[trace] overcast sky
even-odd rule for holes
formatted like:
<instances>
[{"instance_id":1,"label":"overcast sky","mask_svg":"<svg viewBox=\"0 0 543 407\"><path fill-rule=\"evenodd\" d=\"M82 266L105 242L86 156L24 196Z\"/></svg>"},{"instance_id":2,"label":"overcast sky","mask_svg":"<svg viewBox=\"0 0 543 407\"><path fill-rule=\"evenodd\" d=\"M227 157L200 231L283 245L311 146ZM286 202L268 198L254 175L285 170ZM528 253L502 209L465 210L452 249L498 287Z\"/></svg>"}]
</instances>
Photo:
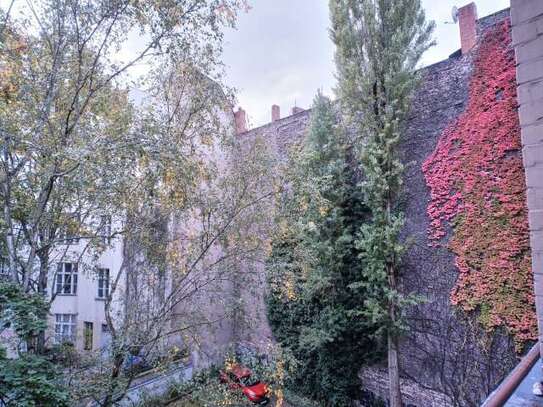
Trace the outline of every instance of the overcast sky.
<instances>
[{"instance_id":1,"label":"overcast sky","mask_svg":"<svg viewBox=\"0 0 543 407\"><path fill-rule=\"evenodd\" d=\"M238 102L247 112L252 127L264 124L270 121L272 104L280 104L282 117L289 115L294 104L304 108L309 107L317 89L322 88L324 93L333 96L334 79L333 46L328 36L329 21L327 0L249 0L252 8L247 14L243 13L240 17L236 31L231 30L227 31L224 60L227 65L228 84L238 89ZM451 10L453 5L460 7L470 2L469 0L422 0L428 18L436 21L435 38L438 44L426 53L422 65L432 64L446 58L460 47L458 24L444 24L452 21ZM476 0L478 16L482 17L503 9L509 7L509 0Z\"/></svg>"},{"instance_id":2,"label":"overcast sky","mask_svg":"<svg viewBox=\"0 0 543 407\"><path fill-rule=\"evenodd\" d=\"M282 118L288 115L294 105L304 108L309 108L318 88L332 97L335 80L333 56L334 47L329 38L328 0L248 0L252 10L240 14L237 30L227 30L224 58L227 68L226 84L237 89L238 104L247 111L250 126L255 127L271 121L271 104L279 104ZM458 24L452 24L451 10L454 5L461 7L472 0L422 0L428 18L436 22L435 38L437 45L428 51L423 58L423 65L431 64L446 58L460 47ZM510 0L474 0L477 6L479 18L509 7ZM143 46L143 42L135 32L115 58L125 61L134 57ZM143 61L130 70L136 76L145 72L149 68ZM26 8L24 0L16 0L14 9L16 14ZM0 6L6 9L12 0L0 0Z\"/></svg>"}]
</instances>

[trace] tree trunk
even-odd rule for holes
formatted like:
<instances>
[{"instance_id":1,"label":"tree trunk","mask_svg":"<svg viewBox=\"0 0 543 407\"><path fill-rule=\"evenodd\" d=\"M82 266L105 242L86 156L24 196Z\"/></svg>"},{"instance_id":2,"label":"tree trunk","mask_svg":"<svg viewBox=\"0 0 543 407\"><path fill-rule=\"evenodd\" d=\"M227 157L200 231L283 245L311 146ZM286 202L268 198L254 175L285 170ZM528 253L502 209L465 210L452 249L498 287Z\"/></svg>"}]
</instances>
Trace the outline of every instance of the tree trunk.
<instances>
[{"instance_id":1,"label":"tree trunk","mask_svg":"<svg viewBox=\"0 0 543 407\"><path fill-rule=\"evenodd\" d=\"M117 380L119 377L121 372L121 368L124 360L124 355L122 353L114 355L113 362L110 378L110 383L108 387L107 393L100 405L104 407L109 407L113 406Z\"/></svg>"},{"instance_id":2,"label":"tree trunk","mask_svg":"<svg viewBox=\"0 0 543 407\"><path fill-rule=\"evenodd\" d=\"M8 257L8 265L13 283L18 283L18 275L16 265L16 251L14 241L11 208L11 180L8 173L9 169L6 163L4 169L5 175L5 179L2 184L2 190L4 197L3 212L5 225L7 230L5 240ZM7 164L7 147L4 147L4 159Z\"/></svg>"},{"instance_id":3,"label":"tree trunk","mask_svg":"<svg viewBox=\"0 0 543 407\"><path fill-rule=\"evenodd\" d=\"M402 402L400 382L399 365L399 353L398 338L396 334L396 324L397 320L396 309L396 305L393 300L389 300L389 306L388 304L389 317L392 324L392 329L389 329L387 336L388 348L388 363L389 385L389 389L390 407L402 407ZM395 269L391 264L388 268L389 289L396 291L396 276Z\"/></svg>"},{"instance_id":4,"label":"tree trunk","mask_svg":"<svg viewBox=\"0 0 543 407\"><path fill-rule=\"evenodd\" d=\"M38 255L40 263L40 266L38 280L38 284L37 288L39 293L45 297L46 293L48 276L49 264L49 251L47 250ZM37 354L45 354L45 344L46 338L45 331L39 331L37 337ZM51 285L51 292L53 292L53 285Z\"/></svg>"},{"instance_id":5,"label":"tree trunk","mask_svg":"<svg viewBox=\"0 0 543 407\"><path fill-rule=\"evenodd\" d=\"M389 332L388 337L388 363L389 385L389 389L390 407L402 407L402 401L400 385L399 366L398 340L393 334Z\"/></svg>"}]
</instances>

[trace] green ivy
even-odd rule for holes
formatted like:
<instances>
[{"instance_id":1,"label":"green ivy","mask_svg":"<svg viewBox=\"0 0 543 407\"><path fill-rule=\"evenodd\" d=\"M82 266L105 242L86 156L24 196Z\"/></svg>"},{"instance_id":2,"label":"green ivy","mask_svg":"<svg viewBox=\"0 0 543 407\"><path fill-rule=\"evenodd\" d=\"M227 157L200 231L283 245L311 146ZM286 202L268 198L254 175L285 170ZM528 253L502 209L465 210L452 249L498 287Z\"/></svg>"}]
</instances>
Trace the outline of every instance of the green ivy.
<instances>
[{"instance_id":1,"label":"green ivy","mask_svg":"<svg viewBox=\"0 0 543 407\"><path fill-rule=\"evenodd\" d=\"M0 332L8 328L12 329L20 343L27 346L18 346L26 351L19 351L19 355L15 359L6 358L6 349L0 348L0 400L7 406L29 407L33 406L54 407L68 406L68 395L62 381L62 375L55 366L46 357L33 353L38 334L47 328L47 320L48 304L40 294L26 293L16 284L2 282L0 286Z\"/></svg>"},{"instance_id":2,"label":"green ivy","mask_svg":"<svg viewBox=\"0 0 543 407\"><path fill-rule=\"evenodd\" d=\"M29 341L36 337L39 332L47 329L47 322L46 320L49 307L47 302L41 295L35 294L25 293L19 285L8 282L0 282L0 323L3 328L9 326L17 335L21 340Z\"/></svg>"},{"instance_id":3,"label":"green ivy","mask_svg":"<svg viewBox=\"0 0 543 407\"><path fill-rule=\"evenodd\" d=\"M0 399L8 406L28 407L35 406L44 406L59 407L68 405L68 396L66 391L62 384L61 375L57 370L54 365L44 358L37 355L26 353L15 359L0 358Z\"/></svg>"}]
</instances>

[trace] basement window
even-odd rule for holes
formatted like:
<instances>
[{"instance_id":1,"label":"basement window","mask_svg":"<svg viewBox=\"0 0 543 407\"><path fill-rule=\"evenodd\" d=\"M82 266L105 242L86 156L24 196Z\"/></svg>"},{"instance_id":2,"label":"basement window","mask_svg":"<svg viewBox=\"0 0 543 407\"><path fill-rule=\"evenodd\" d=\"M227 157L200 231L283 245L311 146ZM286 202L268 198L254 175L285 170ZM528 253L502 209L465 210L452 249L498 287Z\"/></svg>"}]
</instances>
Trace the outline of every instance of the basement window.
<instances>
[{"instance_id":1,"label":"basement window","mask_svg":"<svg viewBox=\"0 0 543 407\"><path fill-rule=\"evenodd\" d=\"M55 336L57 343L67 343L65 342L75 343L76 331L76 314L55 314Z\"/></svg>"}]
</instances>

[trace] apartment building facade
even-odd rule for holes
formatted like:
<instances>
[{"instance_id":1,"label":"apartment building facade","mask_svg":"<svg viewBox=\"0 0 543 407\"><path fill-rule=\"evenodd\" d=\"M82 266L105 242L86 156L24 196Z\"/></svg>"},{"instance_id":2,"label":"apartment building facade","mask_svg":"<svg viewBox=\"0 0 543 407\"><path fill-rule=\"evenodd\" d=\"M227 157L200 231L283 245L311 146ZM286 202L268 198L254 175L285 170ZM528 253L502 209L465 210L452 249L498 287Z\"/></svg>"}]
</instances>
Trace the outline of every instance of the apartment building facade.
<instances>
[{"instance_id":1,"label":"apartment building facade","mask_svg":"<svg viewBox=\"0 0 543 407\"><path fill-rule=\"evenodd\" d=\"M125 278L118 278L121 271L123 256L123 239L119 237L103 237L104 248L99 252L88 247L88 238L71 239L66 246L60 245L53 250L55 259L51 264L48 280L50 284L47 291L52 301L48 321L49 328L46 340L47 345L66 343L72 343L78 351L94 351L107 348L110 341L110 334L106 318L105 310L106 302L111 293L112 284L117 280L117 287L111 299L111 304L114 309L113 313L119 318L122 312L122 298L124 294Z\"/></svg>"},{"instance_id":2,"label":"apartment building facade","mask_svg":"<svg viewBox=\"0 0 543 407\"><path fill-rule=\"evenodd\" d=\"M45 295L50 304L48 319L48 328L45 334L45 346L49 348L56 345L69 344L79 351L106 351L111 339L105 312L106 302L110 301L111 314L116 322L123 315L126 277L120 275L123 261L123 239L112 231L112 226L109 221L102 224L99 232L87 237L71 235L65 235L58 239L50 253L50 257ZM0 333L0 340L6 349L8 357L16 357L23 345L9 327L5 327ZM11 277L7 261L0 261L0 279L7 280ZM116 282L116 292L112 293L112 286Z\"/></svg>"}]
</instances>

